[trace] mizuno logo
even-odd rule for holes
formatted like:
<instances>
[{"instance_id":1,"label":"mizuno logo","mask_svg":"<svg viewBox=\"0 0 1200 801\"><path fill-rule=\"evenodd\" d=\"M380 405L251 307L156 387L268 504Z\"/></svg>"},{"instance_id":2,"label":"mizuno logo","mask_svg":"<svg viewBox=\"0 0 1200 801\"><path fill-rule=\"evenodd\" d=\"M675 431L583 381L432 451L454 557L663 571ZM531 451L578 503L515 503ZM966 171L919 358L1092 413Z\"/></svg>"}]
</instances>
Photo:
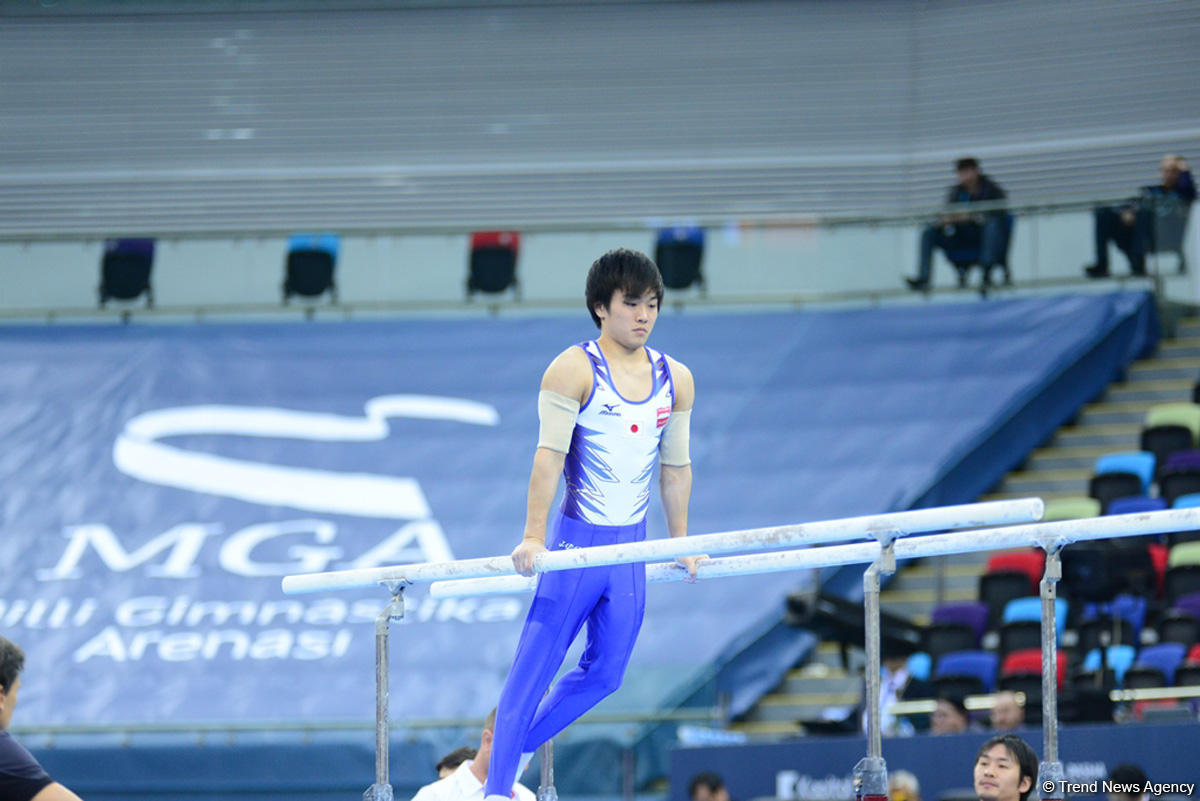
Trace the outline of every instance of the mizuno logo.
<instances>
[{"instance_id":1,"label":"mizuno logo","mask_svg":"<svg viewBox=\"0 0 1200 801\"><path fill-rule=\"evenodd\" d=\"M621 405L619 404L602 404L603 408L599 413L600 415L615 416L621 416L619 412L615 410Z\"/></svg>"}]
</instances>

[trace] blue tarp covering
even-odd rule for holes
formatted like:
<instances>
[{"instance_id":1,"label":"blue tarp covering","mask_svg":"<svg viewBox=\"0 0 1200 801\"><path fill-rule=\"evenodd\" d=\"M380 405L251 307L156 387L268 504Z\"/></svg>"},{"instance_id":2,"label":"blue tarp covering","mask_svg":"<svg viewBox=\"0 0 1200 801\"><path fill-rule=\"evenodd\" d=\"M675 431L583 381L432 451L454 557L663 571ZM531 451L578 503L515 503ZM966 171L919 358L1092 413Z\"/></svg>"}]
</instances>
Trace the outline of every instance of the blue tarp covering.
<instances>
[{"instance_id":1,"label":"blue tarp covering","mask_svg":"<svg viewBox=\"0 0 1200 801\"><path fill-rule=\"evenodd\" d=\"M0 329L0 498L0 631L25 646L30 657L17 724L363 720L373 715L373 618L384 599L375 590L288 598L278 583L284 573L505 553L519 540L536 422L534 400L541 373L559 349L595 334L584 314L574 319L434 320L325 324ZM1152 304L1140 293L871 310L749 315L663 315L652 342L692 367L699 392L693 423L694 488L690 519L696 533L869 513L973 498L1102 386L1156 337ZM770 627L800 577L779 574L655 588L628 680L604 709L641 712L677 703L713 681L714 669ZM393 640L391 707L396 719L482 717L496 700L528 601L527 597L433 601L418 586L409 593L408 616ZM747 690L734 706L769 686L771 672L733 663L736 675L761 677L726 689ZM650 517L651 537L664 535L657 503ZM1063 386L1072 369L1090 358L1092 366ZM579 727L572 739L585 739L605 729ZM795 649L796 634L772 651Z\"/></svg>"}]
</instances>

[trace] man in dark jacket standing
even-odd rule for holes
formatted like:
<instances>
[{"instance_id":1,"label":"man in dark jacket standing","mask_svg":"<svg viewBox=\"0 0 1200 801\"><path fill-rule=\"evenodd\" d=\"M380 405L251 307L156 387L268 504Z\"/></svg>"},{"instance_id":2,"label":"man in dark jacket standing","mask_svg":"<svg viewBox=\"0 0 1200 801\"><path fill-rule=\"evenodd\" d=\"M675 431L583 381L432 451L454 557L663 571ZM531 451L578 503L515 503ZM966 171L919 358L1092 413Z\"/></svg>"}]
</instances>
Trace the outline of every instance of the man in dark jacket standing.
<instances>
[{"instance_id":1,"label":"man in dark jacket standing","mask_svg":"<svg viewBox=\"0 0 1200 801\"><path fill-rule=\"evenodd\" d=\"M911 289L923 291L929 288L931 281L932 258L935 247L947 252L966 250L978 251L984 274L983 278L984 286L988 285L992 268L1003 263L1007 232L1005 228L1006 214L1002 209L994 209L986 212L973 214L965 211L949 211L941 216L936 223L926 227L922 233L919 252L918 276L905 278ZM977 159L965 156L956 162L955 169L958 182L950 187L946 202L948 206L961 206L973 203L1004 200L1006 195L1003 189L981 170ZM966 280L960 274L960 287Z\"/></svg>"}]
</instances>

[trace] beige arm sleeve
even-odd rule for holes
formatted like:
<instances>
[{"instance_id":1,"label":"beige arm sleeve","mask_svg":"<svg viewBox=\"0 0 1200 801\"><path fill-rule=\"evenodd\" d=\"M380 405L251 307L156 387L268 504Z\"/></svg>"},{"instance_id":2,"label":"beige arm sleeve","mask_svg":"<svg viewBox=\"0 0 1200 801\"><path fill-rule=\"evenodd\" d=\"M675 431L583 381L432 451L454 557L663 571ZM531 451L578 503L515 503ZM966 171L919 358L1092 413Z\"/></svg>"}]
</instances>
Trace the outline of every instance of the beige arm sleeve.
<instances>
[{"instance_id":1,"label":"beige arm sleeve","mask_svg":"<svg viewBox=\"0 0 1200 801\"><path fill-rule=\"evenodd\" d=\"M537 447L544 448L565 454L569 451L576 419L580 408L579 400L546 390L541 390L538 397L538 413L540 425Z\"/></svg>"},{"instance_id":2,"label":"beige arm sleeve","mask_svg":"<svg viewBox=\"0 0 1200 801\"><path fill-rule=\"evenodd\" d=\"M660 442L660 462L664 465L682 467L690 464L690 425L691 409L679 411L673 411L664 429Z\"/></svg>"}]
</instances>

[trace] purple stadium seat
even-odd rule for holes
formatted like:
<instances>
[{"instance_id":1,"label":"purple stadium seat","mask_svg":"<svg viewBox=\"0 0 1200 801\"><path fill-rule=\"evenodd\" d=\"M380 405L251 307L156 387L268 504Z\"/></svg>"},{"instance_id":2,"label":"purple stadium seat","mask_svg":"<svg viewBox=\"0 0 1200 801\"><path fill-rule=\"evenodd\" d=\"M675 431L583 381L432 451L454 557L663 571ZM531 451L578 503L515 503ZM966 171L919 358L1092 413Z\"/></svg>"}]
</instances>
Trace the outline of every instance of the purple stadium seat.
<instances>
[{"instance_id":1,"label":"purple stadium seat","mask_svg":"<svg viewBox=\"0 0 1200 801\"><path fill-rule=\"evenodd\" d=\"M964 601L944 604L934 609L931 616L931 623L961 623L969 626L975 631L977 643L986 632L988 619L988 604L978 601Z\"/></svg>"},{"instance_id":2,"label":"purple stadium seat","mask_svg":"<svg viewBox=\"0 0 1200 801\"><path fill-rule=\"evenodd\" d=\"M1183 595L1177 598L1172 608L1189 613L1200 619L1200 592L1196 592Z\"/></svg>"},{"instance_id":3,"label":"purple stadium seat","mask_svg":"<svg viewBox=\"0 0 1200 801\"><path fill-rule=\"evenodd\" d=\"M1169 455L1163 468L1163 472L1175 470L1200 471L1200 450L1194 449L1188 449L1174 452Z\"/></svg>"}]
</instances>

